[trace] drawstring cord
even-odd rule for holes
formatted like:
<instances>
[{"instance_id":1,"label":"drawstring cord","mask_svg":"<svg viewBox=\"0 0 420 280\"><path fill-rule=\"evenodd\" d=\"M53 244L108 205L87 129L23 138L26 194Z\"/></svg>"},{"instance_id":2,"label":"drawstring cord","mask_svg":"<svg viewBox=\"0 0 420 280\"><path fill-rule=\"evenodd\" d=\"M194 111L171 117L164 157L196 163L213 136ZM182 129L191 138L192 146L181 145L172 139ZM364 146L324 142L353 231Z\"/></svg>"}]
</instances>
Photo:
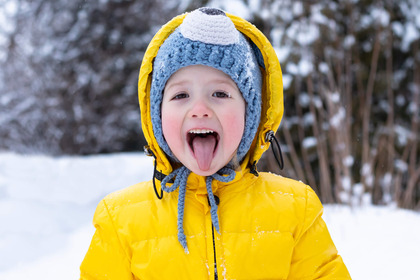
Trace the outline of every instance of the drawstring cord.
<instances>
[{"instance_id":1,"label":"drawstring cord","mask_svg":"<svg viewBox=\"0 0 420 280\"><path fill-rule=\"evenodd\" d=\"M179 186L178 207L178 218L177 223L178 235L178 239L180 243L184 249L187 254L188 250L187 244L186 237L183 226L184 212L185 199L187 180L188 177L191 172L189 169L183 166L172 172L163 179L161 183L161 189L164 191L169 193L175 191ZM216 174L211 175L206 178L206 187L211 208L210 212L213 225L220 235L219 225L219 221L217 213L217 209L218 207L211 187L213 179L223 182L227 182L231 181L235 178L236 172L232 169L226 167L219 170L219 173L227 175L227 176ZM166 184L175 177L175 181L171 187L166 187Z\"/></svg>"},{"instance_id":2,"label":"drawstring cord","mask_svg":"<svg viewBox=\"0 0 420 280\"><path fill-rule=\"evenodd\" d=\"M157 161L155 156L153 153L153 157L155 158L154 162L154 166L153 181L153 185L155 193L158 199L162 199L163 197L163 191L161 188L161 192L159 196L156 186L155 181L155 180L157 173L156 175L157 171Z\"/></svg>"},{"instance_id":3,"label":"drawstring cord","mask_svg":"<svg viewBox=\"0 0 420 280\"><path fill-rule=\"evenodd\" d=\"M236 172L232 169L225 167L221 169L220 168L219 173L224 174L228 175L227 176L223 176L216 173L206 178L206 186L209 200L211 208L210 212L211 214L211 218L213 225L218 233L220 234L219 225L219 221L217 213L218 206L216 205L218 204L215 199L212 189L212 183L213 179L217 180L221 182L229 182L233 180L235 178Z\"/></svg>"},{"instance_id":4,"label":"drawstring cord","mask_svg":"<svg viewBox=\"0 0 420 280\"><path fill-rule=\"evenodd\" d=\"M152 156L154 159L154 168L152 181L154 189L155 195L156 193L157 198L161 200L163 197L163 191L161 188L161 192L160 194L158 193L155 181L156 177L157 178L161 181L162 181L164 177L162 176L163 174L157 171L157 158L153 152L148 145L147 145L143 147L145 155L150 156Z\"/></svg>"},{"instance_id":5,"label":"drawstring cord","mask_svg":"<svg viewBox=\"0 0 420 280\"><path fill-rule=\"evenodd\" d=\"M275 136L275 133L271 130L266 133L265 142L270 142L272 150L272 152L278 165L281 170L284 168L284 162L281 148L279 143ZM251 164L250 169L250 173L251 173L256 176L260 176L257 170L257 161L255 161ZM276 153L274 147L274 142L276 146L278 151L278 156Z\"/></svg>"},{"instance_id":6,"label":"drawstring cord","mask_svg":"<svg viewBox=\"0 0 420 280\"><path fill-rule=\"evenodd\" d=\"M275 136L275 133L271 130L266 133L266 142L268 142L268 140L271 144L273 154L278 165L281 170L284 168L284 162L281 148L279 143ZM279 156L277 155L274 149L273 140L277 147Z\"/></svg>"},{"instance_id":7,"label":"drawstring cord","mask_svg":"<svg viewBox=\"0 0 420 280\"><path fill-rule=\"evenodd\" d=\"M184 212L187 179L191 172L189 169L183 166L175 170L166 176L157 170L157 162L156 157L149 147L145 145L144 150L146 155L153 156L155 161L154 166L153 178L152 180L155 193L158 199L162 199L164 191L168 193L175 191L179 186L178 205L178 218L177 223L178 239L187 254L188 252L188 248L187 246L186 237L183 226ZM206 177L206 187L211 208L210 209L212 224L220 235L220 230L219 221L217 213L218 206L212 190L212 183L213 179L223 182L230 182L235 178L236 172L232 169L228 167L224 167L214 174ZM156 178L161 180L161 190L160 194L158 193L155 181ZM173 182L173 186L167 187L166 185Z\"/></svg>"},{"instance_id":8,"label":"drawstring cord","mask_svg":"<svg viewBox=\"0 0 420 280\"><path fill-rule=\"evenodd\" d=\"M186 237L184 231L183 225L184 211L185 198L186 188L187 179L191 171L184 166L182 166L172 172L161 181L161 187L162 191L169 193L175 191L179 186L178 205L178 218L177 223L178 235L178 239L187 254L188 252ZM170 180L174 178L175 176L175 180L172 186L168 188L166 185Z\"/></svg>"}]
</instances>

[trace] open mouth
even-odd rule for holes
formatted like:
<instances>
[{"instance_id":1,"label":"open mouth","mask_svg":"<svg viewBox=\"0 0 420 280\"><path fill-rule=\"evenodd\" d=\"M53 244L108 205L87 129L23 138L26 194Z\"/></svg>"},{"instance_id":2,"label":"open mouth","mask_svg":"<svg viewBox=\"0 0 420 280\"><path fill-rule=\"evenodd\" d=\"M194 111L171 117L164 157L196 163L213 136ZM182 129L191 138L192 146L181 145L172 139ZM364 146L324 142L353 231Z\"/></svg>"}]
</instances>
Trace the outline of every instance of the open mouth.
<instances>
[{"instance_id":1,"label":"open mouth","mask_svg":"<svg viewBox=\"0 0 420 280\"><path fill-rule=\"evenodd\" d=\"M216 149L220 138L217 132L207 129L193 129L189 131L188 130L187 139L188 143L193 153L195 152L194 143L197 142L208 143L209 147L214 141L214 147L212 150L213 153ZM195 140L196 137L199 137L200 139ZM210 147L208 149L210 152Z\"/></svg>"},{"instance_id":2,"label":"open mouth","mask_svg":"<svg viewBox=\"0 0 420 280\"><path fill-rule=\"evenodd\" d=\"M212 130L206 129L193 129L188 131L187 138L188 143L200 169L204 171L209 170L216 150L218 146L219 140L220 138L218 133Z\"/></svg>"}]
</instances>

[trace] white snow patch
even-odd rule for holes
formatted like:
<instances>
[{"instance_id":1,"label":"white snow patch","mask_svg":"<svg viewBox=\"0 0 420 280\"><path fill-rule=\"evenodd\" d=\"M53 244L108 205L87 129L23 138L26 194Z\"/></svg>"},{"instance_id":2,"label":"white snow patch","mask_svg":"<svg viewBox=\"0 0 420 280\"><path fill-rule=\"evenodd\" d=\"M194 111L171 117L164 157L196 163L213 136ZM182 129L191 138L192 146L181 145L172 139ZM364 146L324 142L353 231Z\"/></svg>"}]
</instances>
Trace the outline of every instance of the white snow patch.
<instances>
[{"instance_id":1,"label":"white snow patch","mask_svg":"<svg viewBox=\"0 0 420 280\"><path fill-rule=\"evenodd\" d=\"M330 122L331 126L337 129L340 128L343 121L345 117L345 112L344 108L340 107L336 114L335 115L331 117Z\"/></svg>"},{"instance_id":2,"label":"white snow patch","mask_svg":"<svg viewBox=\"0 0 420 280\"><path fill-rule=\"evenodd\" d=\"M401 107L405 105L406 104L406 100L404 96L400 94L399 93L396 97L396 104Z\"/></svg>"},{"instance_id":3,"label":"white snow patch","mask_svg":"<svg viewBox=\"0 0 420 280\"><path fill-rule=\"evenodd\" d=\"M418 267L417 263L420 257L420 214L410 211L394 208L396 207L374 207L369 205L365 207L355 208L333 205L326 205L323 217L328 227L333 240L347 267L353 279L417 279L418 275ZM353 255L356 258L348 258ZM361 255L360 250L364 250Z\"/></svg>"},{"instance_id":4,"label":"white snow patch","mask_svg":"<svg viewBox=\"0 0 420 280\"><path fill-rule=\"evenodd\" d=\"M222 0L212 0L205 6L211 7L218 8L248 20L250 20L250 12L248 8L243 1L237 0L224 1Z\"/></svg>"},{"instance_id":5,"label":"white snow patch","mask_svg":"<svg viewBox=\"0 0 420 280\"><path fill-rule=\"evenodd\" d=\"M385 174L382 180L382 185L385 187L389 187L391 185L392 179L392 174L388 172L388 173Z\"/></svg>"},{"instance_id":6,"label":"white snow patch","mask_svg":"<svg viewBox=\"0 0 420 280\"><path fill-rule=\"evenodd\" d=\"M299 16L303 14L303 3L301 2L293 2L292 7L292 12L294 16Z\"/></svg>"},{"instance_id":7,"label":"white snow patch","mask_svg":"<svg viewBox=\"0 0 420 280\"><path fill-rule=\"evenodd\" d=\"M310 102L310 98L308 94L306 93L301 93L299 96L298 101L300 106L304 108L307 108L309 106Z\"/></svg>"},{"instance_id":8,"label":"white snow patch","mask_svg":"<svg viewBox=\"0 0 420 280\"><path fill-rule=\"evenodd\" d=\"M323 104L321 98L318 96L314 96L312 101L313 101L315 107L318 108L322 108Z\"/></svg>"},{"instance_id":9,"label":"white snow patch","mask_svg":"<svg viewBox=\"0 0 420 280\"><path fill-rule=\"evenodd\" d=\"M334 103L338 103L340 100L340 96L339 92L335 92L331 94L330 97L331 101Z\"/></svg>"},{"instance_id":10,"label":"white snow patch","mask_svg":"<svg viewBox=\"0 0 420 280\"><path fill-rule=\"evenodd\" d=\"M309 113L304 114L303 119L303 123L305 127L312 125L314 122L314 117L312 113L311 112L307 112Z\"/></svg>"},{"instance_id":11,"label":"white snow patch","mask_svg":"<svg viewBox=\"0 0 420 280\"><path fill-rule=\"evenodd\" d=\"M404 36L403 37L402 44L402 48L404 51L408 51L409 47L410 47L411 43L418 39L420 36L419 32L413 22L407 22L405 26Z\"/></svg>"},{"instance_id":12,"label":"white snow patch","mask_svg":"<svg viewBox=\"0 0 420 280\"><path fill-rule=\"evenodd\" d=\"M390 204L392 201L392 195L388 192L386 193L385 193L383 198L385 203L388 204Z\"/></svg>"},{"instance_id":13,"label":"white snow patch","mask_svg":"<svg viewBox=\"0 0 420 280\"><path fill-rule=\"evenodd\" d=\"M408 166L407 163L399 159L395 160L394 164L397 169L401 172L406 172L408 170Z\"/></svg>"},{"instance_id":14,"label":"white snow patch","mask_svg":"<svg viewBox=\"0 0 420 280\"><path fill-rule=\"evenodd\" d=\"M83 245L73 249L72 240L80 235L79 229L89 226L89 236L94 228L90 226L94 211L100 199L110 192L150 179L153 171L152 159L140 154L120 154L82 157L62 157L54 158L40 155L36 156L18 155L7 153L0 153L0 225L0 272L8 270L14 272L6 277L0 274L0 279L62 279L63 274L70 279L75 279L74 275L77 270L71 263L54 266L58 270L44 269L51 259L63 260L75 255L73 251L77 249L78 255L74 262L79 265L89 242L82 241ZM46 278L30 276L29 272L39 266L39 272L47 272ZM19 270L19 276L27 270L27 277L10 276ZM85 235L86 240L92 238ZM56 273L63 270L62 275Z\"/></svg>"},{"instance_id":15,"label":"white snow patch","mask_svg":"<svg viewBox=\"0 0 420 280\"><path fill-rule=\"evenodd\" d=\"M391 108L390 107L389 101L387 100L380 100L379 103L379 108L381 108L384 112L389 113Z\"/></svg>"},{"instance_id":16,"label":"white snow patch","mask_svg":"<svg viewBox=\"0 0 420 280\"><path fill-rule=\"evenodd\" d=\"M367 28L372 24L373 18L369 15L362 15L360 18L360 23L363 28Z\"/></svg>"},{"instance_id":17,"label":"white snow patch","mask_svg":"<svg viewBox=\"0 0 420 280\"><path fill-rule=\"evenodd\" d=\"M276 47L282 47L283 45L281 43L284 33L284 29L279 27L274 27L271 31L271 33L270 34L273 42L273 46Z\"/></svg>"},{"instance_id":18,"label":"white snow patch","mask_svg":"<svg viewBox=\"0 0 420 280\"><path fill-rule=\"evenodd\" d=\"M353 166L354 162L354 157L350 155L346 156L343 160L344 167L345 166L349 167Z\"/></svg>"},{"instance_id":19,"label":"white snow patch","mask_svg":"<svg viewBox=\"0 0 420 280\"><path fill-rule=\"evenodd\" d=\"M290 54L290 48L286 47L274 47L274 49L278 58L279 62L282 63L286 61Z\"/></svg>"},{"instance_id":20,"label":"white snow patch","mask_svg":"<svg viewBox=\"0 0 420 280\"><path fill-rule=\"evenodd\" d=\"M367 206L372 204L372 198L371 193L364 193L362 196L362 204L360 205L364 206Z\"/></svg>"},{"instance_id":21,"label":"white snow patch","mask_svg":"<svg viewBox=\"0 0 420 280\"><path fill-rule=\"evenodd\" d=\"M309 137L305 138L302 142L302 147L306 149L308 149L316 146L317 144L317 139L314 137Z\"/></svg>"},{"instance_id":22,"label":"white snow patch","mask_svg":"<svg viewBox=\"0 0 420 280\"><path fill-rule=\"evenodd\" d=\"M311 19L313 23L321 24L325 25L329 25L330 21L322 12L323 6L319 4L313 4L315 5L311 5Z\"/></svg>"},{"instance_id":23,"label":"white snow patch","mask_svg":"<svg viewBox=\"0 0 420 280\"><path fill-rule=\"evenodd\" d=\"M285 74L284 73L282 77L283 79L283 87L284 89L288 89L290 86L293 80L293 76L291 75Z\"/></svg>"},{"instance_id":24,"label":"white snow patch","mask_svg":"<svg viewBox=\"0 0 420 280\"><path fill-rule=\"evenodd\" d=\"M371 172L371 165L367 163L362 166L361 174L364 176L366 176L370 174Z\"/></svg>"},{"instance_id":25,"label":"white snow patch","mask_svg":"<svg viewBox=\"0 0 420 280\"><path fill-rule=\"evenodd\" d=\"M348 203L350 201L350 197L349 193L345 192L346 191L341 191L339 194L339 198L342 203Z\"/></svg>"},{"instance_id":26,"label":"white snow patch","mask_svg":"<svg viewBox=\"0 0 420 280\"><path fill-rule=\"evenodd\" d=\"M2 1L0 11L0 20L1 32L8 33L8 34L12 33L15 29L16 27L13 20L15 14L17 13L18 9L18 3L19 2L11 0L13 1L8 0L10 1Z\"/></svg>"},{"instance_id":27,"label":"white snow patch","mask_svg":"<svg viewBox=\"0 0 420 280\"><path fill-rule=\"evenodd\" d=\"M418 111L418 107L416 103L415 102L411 102L408 107L407 109L410 114L416 114Z\"/></svg>"},{"instance_id":28,"label":"white snow patch","mask_svg":"<svg viewBox=\"0 0 420 280\"><path fill-rule=\"evenodd\" d=\"M286 33L288 37L296 41L299 45L304 46L308 46L312 44L315 40L319 38L319 30L317 26L313 24L302 24L304 23L294 21L291 25L287 30Z\"/></svg>"},{"instance_id":29,"label":"white snow patch","mask_svg":"<svg viewBox=\"0 0 420 280\"><path fill-rule=\"evenodd\" d=\"M351 188L351 178L347 177L343 177L342 180L342 184L343 188L346 192L350 192Z\"/></svg>"},{"instance_id":30,"label":"white snow patch","mask_svg":"<svg viewBox=\"0 0 420 280\"><path fill-rule=\"evenodd\" d=\"M313 65L309 60L303 59L301 60L300 60L298 65L299 73L300 75L304 77L309 75L313 70Z\"/></svg>"},{"instance_id":31,"label":"white snow patch","mask_svg":"<svg viewBox=\"0 0 420 280\"><path fill-rule=\"evenodd\" d=\"M404 127L399 125L395 125L394 130L397 136L397 143L401 146L407 145L408 139L411 139L412 135L412 132L408 129Z\"/></svg>"},{"instance_id":32,"label":"white snow patch","mask_svg":"<svg viewBox=\"0 0 420 280\"><path fill-rule=\"evenodd\" d=\"M299 72L299 68L295 63L291 62L289 62L286 67L287 72L291 74L292 75L297 75Z\"/></svg>"},{"instance_id":33,"label":"white snow patch","mask_svg":"<svg viewBox=\"0 0 420 280\"><path fill-rule=\"evenodd\" d=\"M368 187L372 187L374 180L374 179L373 175L368 175L366 178L366 184Z\"/></svg>"},{"instance_id":34,"label":"white snow patch","mask_svg":"<svg viewBox=\"0 0 420 280\"><path fill-rule=\"evenodd\" d=\"M256 12L260 11L261 9L261 1L259 0L249 0L248 2L248 6L251 11Z\"/></svg>"},{"instance_id":35,"label":"white snow patch","mask_svg":"<svg viewBox=\"0 0 420 280\"><path fill-rule=\"evenodd\" d=\"M377 8L379 9L373 9L370 14L375 20L378 23L382 26L384 27L388 26L388 25L390 21L390 17L389 12L382 8Z\"/></svg>"},{"instance_id":36,"label":"white snow patch","mask_svg":"<svg viewBox=\"0 0 420 280\"><path fill-rule=\"evenodd\" d=\"M351 48L355 43L356 41L354 36L352 35L347 35L344 39L343 46L347 49Z\"/></svg>"},{"instance_id":37,"label":"white snow patch","mask_svg":"<svg viewBox=\"0 0 420 280\"><path fill-rule=\"evenodd\" d=\"M393 31L398 37L402 37L404 33L404 27L401 22L397 21L396 21L391 24L391 26Z\"/></svg>"},{"instance_id":38,"label":"white snow patch","mask_svg":"<svg viewBox=\"0 0 420 280\"><path fill-rule=\"evenodd\" d=\"M364 189L363 184L359 183L357 183L353 185L353 194L358 197L361 197L362 193L363 195Z\"/></svg>"},{"instance_id":39,"label":"white snow patch","mask_svg":"<svg viewBox=\"0 0 420 280\"><path fill-rule=\"evenodd\" d=\"M320 73L327 74L329 70L329 67L327 63L325 62L321 62L319 65L319 70L322 72Z\"/></svg>"}]
</instances>

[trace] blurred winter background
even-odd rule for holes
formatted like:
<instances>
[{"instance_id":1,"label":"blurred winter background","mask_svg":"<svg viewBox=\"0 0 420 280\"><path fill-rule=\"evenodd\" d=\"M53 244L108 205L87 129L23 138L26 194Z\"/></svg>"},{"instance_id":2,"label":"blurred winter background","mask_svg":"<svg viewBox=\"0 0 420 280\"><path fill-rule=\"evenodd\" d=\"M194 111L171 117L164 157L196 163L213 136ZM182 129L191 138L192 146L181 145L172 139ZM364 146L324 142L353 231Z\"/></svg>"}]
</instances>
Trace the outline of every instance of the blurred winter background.
<instances>
[{"instance_id":1,"label":"blurred winter background","mask_svg":"<svg viewBox=\"0 0 420 280\"><path fill-rule=\"evenodd\" d=\"M152 161L141 153L144 142L141 130L136 88L139 66L148 43L160 26L179 13L202 6L218 7L248 19L264 32L275 48L283 70L286 115L276 136L281 140L286 165L285 171L278 170L271 152L267 152L259 164L259 170L274 172L303 181L313 187L325 205L325 218L335 242L354 279L420 279L420 146L420 0L335 0L306 1L288 0L181 1L147 0L136 1L122 0L0 0L0 279L77 279L79 265L86 251L94 230L91 221L97 202L108 193L152 177Z\"/></svg>"}]
</instances>

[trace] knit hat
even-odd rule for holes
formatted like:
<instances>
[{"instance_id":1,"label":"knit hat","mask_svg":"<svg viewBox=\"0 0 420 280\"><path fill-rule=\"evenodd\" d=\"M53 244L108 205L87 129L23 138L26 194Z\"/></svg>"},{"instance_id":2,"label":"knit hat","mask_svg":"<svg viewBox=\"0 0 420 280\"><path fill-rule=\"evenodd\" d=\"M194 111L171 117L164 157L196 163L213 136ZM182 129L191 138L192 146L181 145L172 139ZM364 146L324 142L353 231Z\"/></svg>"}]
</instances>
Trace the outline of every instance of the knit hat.
<instances>
[{"instance_id":1,"label":"knit hat","mask_svg":"<svg viewBox=\"0 0 420 280\"><path fill-rule=\"evenodd\" d=\"M246 102L245 123L244 132L237 153L237 161L241 161L249 150L259 125L261 112L261 95L262 79L258 61L264 68L259 50L238 31L229 17L222 10L211 8L200 8L188 14L180 25L162 44L154 61L152 81L150 93L151 111L151 116L154 134L159 145L172 159L177 160L171 151L163 135L162 129L161 110L163 91L167 81L177 70L190 65L201 65L210 66L222 71L231 77L236 84Z\"/></svg>"}]
</instances>

